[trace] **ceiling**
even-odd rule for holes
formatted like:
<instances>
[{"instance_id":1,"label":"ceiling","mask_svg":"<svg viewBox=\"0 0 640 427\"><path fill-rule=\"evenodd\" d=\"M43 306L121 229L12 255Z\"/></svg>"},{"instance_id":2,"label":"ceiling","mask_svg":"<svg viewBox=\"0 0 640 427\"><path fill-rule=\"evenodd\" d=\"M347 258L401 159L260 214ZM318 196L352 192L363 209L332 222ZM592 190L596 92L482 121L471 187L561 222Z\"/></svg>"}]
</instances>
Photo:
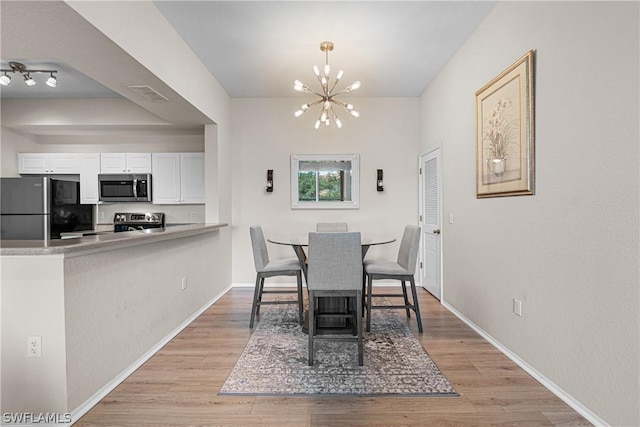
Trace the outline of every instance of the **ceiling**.
<instances>
[{"instance_id":1,"label":"ceiling","mask_svg":"<svg viewBox=\"0 0 640 427\"><path fill-rule=\"evenodd\" d=\"M333 41L335 48L328 57L333 70L345 69L344 85L360 80L363 87L352 96L375 97L418 97L492 8L496 1L319 1L171 1L159 0L155 5L232 97L294 97L293 80L299 79L313 87L315 77L312 72L313 64L323 65L325 58L319 47L322 41ZM16 76L10 86L0 89L2 98L83 98L126 97L173 123L205 122L196 112L176 113L174 106L165 111L157 105L146 104L125 88L131 84L148 84L161 93L175 99L180 97L62 2L14 2L2 0L2 68L7 68L8 62L18 60L31 68L42 67L58 69L58 88L52 89L42 83L28 89ZM125 82L118 71L123 68L136 79Z\"/></svg>"}]
</instances>

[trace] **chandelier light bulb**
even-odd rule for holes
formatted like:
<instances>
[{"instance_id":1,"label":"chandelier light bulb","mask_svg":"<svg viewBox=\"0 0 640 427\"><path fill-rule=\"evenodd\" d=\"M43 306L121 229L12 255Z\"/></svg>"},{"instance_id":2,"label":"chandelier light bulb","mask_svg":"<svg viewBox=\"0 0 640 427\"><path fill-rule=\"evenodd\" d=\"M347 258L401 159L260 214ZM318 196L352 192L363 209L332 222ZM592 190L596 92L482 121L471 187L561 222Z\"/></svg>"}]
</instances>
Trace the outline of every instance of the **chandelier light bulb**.
<instances>
[{"instance_id":1,"label":"chandelier light bulb","mask_svg":"<svg viewBox=\"0 0 640 427\"><path fill-rule=\"evenodd\" d=\"M356 81L349 86L342 90L334 90L340 80L344 75L344 70L339 70L333 82L330 85L330 79L331 69L328 57L329 52L333 50L334 46L332 42L325 41L320 44L320 50L326 54L322 75L319 66L313 65L313 71L321 86L321 90L317 91L311 89L299 80L295 80L294 85L294 91L315 95L321 98L309 104L303 104L301 109L294 112L294 117L299 117L316 104L321 104L321 109L320 116L313 127L318 130L321 124L330 125L332 118L338 128L342 128L343 124L334 111L334 105L342 107L354 117L359 117L359 113L353 109L353 105L344 103L334 98L343 93L347 93L358 89L361 85L361 81Z\"/></svg>"},{"instance_id":2,"label":"chandelier light bulb","mask_svg":"<svg viewBox=\"0 0 640 427\"><path fill-rule=\"evenodd\" d=\"M3 76L0 77L0 85L7 87L11 81L11 77L6 74L6 71Z\"/></svg>"},{"instance_id":3,"label":"chandelier light bulb","mask_svg":"<svg viewBox=\"0 0 640 427\"><path fill-rule=\"evenodd\" d=\"M360 88L361 84L361 82L359 81L357 81L348 87L346 91L349 92L354 91Z\"/></svg>"}]
</instances>

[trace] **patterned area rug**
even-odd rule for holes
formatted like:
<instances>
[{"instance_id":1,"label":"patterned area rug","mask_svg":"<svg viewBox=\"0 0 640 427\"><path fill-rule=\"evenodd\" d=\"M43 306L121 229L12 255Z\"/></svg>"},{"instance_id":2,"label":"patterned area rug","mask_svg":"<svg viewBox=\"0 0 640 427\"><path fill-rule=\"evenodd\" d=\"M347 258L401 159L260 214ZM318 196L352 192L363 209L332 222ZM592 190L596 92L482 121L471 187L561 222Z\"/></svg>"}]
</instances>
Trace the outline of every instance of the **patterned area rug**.
<instances>
[{"instance_id":1,"label":"patterned area rug","mask_svg":"<svg viewBox=\"0 0 640 427\"><path fill-rule=\"evenodd\" d=\"M265 310L244 351L219 393L221 395L237 395L241 394L258 395L361 395L458 396L452 386L422 347L398 313L391 310L374 310L370 332L364 335L364 367L357 366L357 343L322 340L315 341L314 367L308 366L308 337L297 322L297 312L295 308L282 307Z\"/></svg>"}]
</instances>

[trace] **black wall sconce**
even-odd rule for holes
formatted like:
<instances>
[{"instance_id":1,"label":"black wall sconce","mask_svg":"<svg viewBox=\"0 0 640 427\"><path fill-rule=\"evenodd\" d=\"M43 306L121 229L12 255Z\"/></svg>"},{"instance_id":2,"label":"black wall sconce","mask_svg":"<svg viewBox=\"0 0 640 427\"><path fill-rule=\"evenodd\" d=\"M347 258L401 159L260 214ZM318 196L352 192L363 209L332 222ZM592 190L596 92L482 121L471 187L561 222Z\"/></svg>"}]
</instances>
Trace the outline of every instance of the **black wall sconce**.
<instances>
[{"instance_id":1,"label":"black wall sconce","mask_svg":"<svg viewBox=\"0 0 640 427\"><path fill-rule=\"evenodd\" d=\"M377 169L377 191L380 191L378 192L384 191L383 178L383 170L381 169Z\"/></svg>"},{"instance_id":2,"label":"black wall sconce","mask_svg":"<svg viewBox=\"0 0 640 427\"><path fill-rule=\"evenodd\" d=\"M273 192L273 170L269 169L268 171L267 169L267 177L266 192Z\"/></svg>"}]
</instances>

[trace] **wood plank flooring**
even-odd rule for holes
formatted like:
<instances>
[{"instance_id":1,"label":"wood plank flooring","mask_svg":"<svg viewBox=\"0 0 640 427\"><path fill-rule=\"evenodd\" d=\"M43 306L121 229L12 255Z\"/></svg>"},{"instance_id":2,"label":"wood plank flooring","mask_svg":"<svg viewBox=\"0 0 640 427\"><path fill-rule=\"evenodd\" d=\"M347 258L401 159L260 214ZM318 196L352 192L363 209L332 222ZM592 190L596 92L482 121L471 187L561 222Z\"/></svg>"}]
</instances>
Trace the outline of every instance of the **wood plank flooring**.
<instances>
[{"instance_id":1,"label":"wood plank flooring","mask_svg":"<svg viewBox=\"0 0 640 427\"><path fill-rule=\"evenodd\" d=\"M408 322L411 330L459 393L459 397L295 397L216 396L250 338L251 331L248 327L253 289L237 288L231 290L77 422L76 426L390 426L523 425L527 426L568 425L590 425L587 421L443 307L424 290L418 289L425 333L418 334L415 320Z\"/></svg>"}]
</instances>

